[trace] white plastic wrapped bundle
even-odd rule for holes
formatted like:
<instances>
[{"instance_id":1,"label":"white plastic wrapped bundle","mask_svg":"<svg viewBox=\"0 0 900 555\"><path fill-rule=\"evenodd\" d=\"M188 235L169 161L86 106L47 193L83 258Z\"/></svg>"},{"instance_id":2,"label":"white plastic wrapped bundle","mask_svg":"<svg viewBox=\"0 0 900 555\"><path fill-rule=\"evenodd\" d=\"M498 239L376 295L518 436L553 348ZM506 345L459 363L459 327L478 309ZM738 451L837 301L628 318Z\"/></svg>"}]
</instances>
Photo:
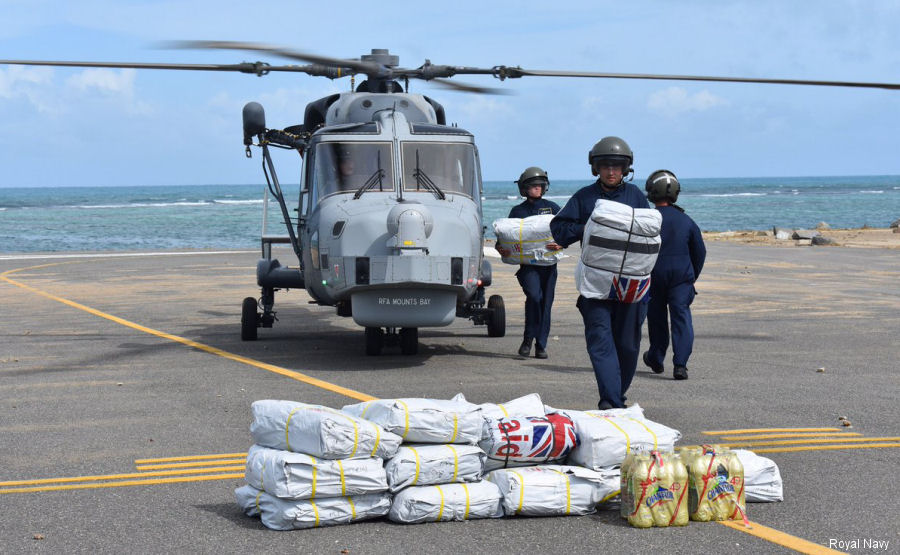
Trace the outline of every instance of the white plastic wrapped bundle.
<instances>
[{"instance_id":1,"label":"white plastic wrapped bundle","mask_svg":"<svg viewBox=\"0 0 900 555\"><path fill-rule=\"evenodd\" d=\"M402 445L395 456L388 461L384 468L390 490L396 492L408 486L419 486L460 482L473 482L479 480L483 471L486 455L479 447L470 445L458 445L446 444L442 445L426 444L424 445Z\"/></svg>"},{"instance_id":2,"label":"white plastic wrapped bundle","mask_svg":"<svg viewBox=\"0 0 900 555\"><path fill-rule=\"evenodd\" d=\"M626 408L613 408L600 411L592 411L593 413L598 414L607 415L626 416L638 419L645 419L644 412L642 408L637 402ZM557 412L564 414L571 412L570 409L560 409L554 408L548 405L544 405L545 414L549 414Z\"/></svg>"},{"instance_id":3,"label":"white plastic wrapped bundle","mask_svg":"<svg viewBox=\"0 0 900 555\"><path fill-rule=\"evenodd\" d=\"M304 453L315 457L334 459L378 457L384 459L392 457L400 446L401 438L370 422L332 408L290 401L270 400L252 402L251 411L253 419L250 429L251 435L256 444L270 448Z\"/></svg>"},{"instance_id":4,"label":"white plastic wrapped bundle","mask_svg":"<svg viewBox=\"0 0 900 555\"><path fill-rule=\"evenodd\" d=\"M556 264L560 259L566 256L562 250L551 251L546 248L546 244L554 242L550 228L550 222L554 217L551 213L523 218L501 218L493 222L493 227L497 240L498 251L503 250L508 251L508 255L501 254L502 261L509 264L548 265Z\"/></svg>"},{"instance_id":5,"label":"white plastic wrapped bundle","mask_svg":"<svg viewBox=\"0 0 900 555\"><path fill-rule=\"evenodd\" d=\"M536 466L495 470L486 475L486 479L497 484L503 497L503 509L506 515L552 516L581 515L594 512L598 504L611 498L619 493L619 474L617 470L595 471L575 466L551 465Z\"/></svg>"},{"instance_id":6,"label":"white plastic wrapped bundle","mask_svg":"<svg viewBox=\"0 0 900 555\"><path fill-rule=\"evenodd\" d=\"M235 493L238 504L247 516L260 516L264 525L270 529L281 530L304 529L350 523L386 515L390 509L391 503L390 494L386 492L353 496L328 498L314 501L310 500L291 500L281 499L248 485L236 488Z\"/></svg>"},{"instance_id":7,"label":"white plastic wrapped bundle","mask_svg":"<svg viewBox=\"0 0 900 555\"><path fill-rule=\"evenodd\" d=\"M448 521L459 521L482 518L500 518L505 513L501 507L501 494L496 484L485 481L466 484L459 483L429 486L417 486L407 488L395 495L388 516L393 522L412 523Z\"/></svg>"},{"instance_id":8,"label":"white plastic wrapped bundle","mask_svg":"<svg viewBox=\"0 0 900 555\"><path fill-rule=\"evenodd\" d=\"M342 410L350 414L375 422L386 430L397 434L407 442L476 444L480 438L483 420L480 409L471 403L457 401L416 398L382 399L344 406Z\"/></svg>"},{"instance_id":9,"label":"white plastic wrapped bundle","mask_svg":"<svg viewBox=\"0 0 900 555\"><path fill-rule=\"evenodd\" d=\"M511 416L498 419L486 418L479 446L487 453L486 470L519 466L562 462L578 442L573 422L567 416L557 413L541 416Z\"/></svg>"},{"instance_id":10,"label":"white plastic wrapped bundle","mask_svg":"<svg viewBox=\"0 0 900 555\"><path fill-rule=\"evenodd\" d=\"M492 418L497 419L510 416L543 416L545 413L544 406L538 393L532 393L527 395L514 399L502 404L484 403L476 406L482 410L482 416L485 418ZM468 402L462 393L459 393L451 399L455 401Z\"/></svg>"},{"instance_id":11,"label":"white plastic wrapped bundle","mask_svg":"<svg viewBox=\"0 0 900 555\"><path fill-rule=\"evenodd\" d=\"M770 502L783 501L783 484L779 469L775 462L770 459L758 455L752 451L740 449L731 450L738 458L743 465L744 473L745 496L747 502Z\"/></svg>"},{"instance_id":12,"label":"white plastic wrapped bundle","mask_svg":"<svg viewBox=\"0 0 900 555\"><path fill-rule=\"evenodd\" d=\"M622 302L632 303L641 300L649 289L650 275L657 258L661 240L659 235L662 221L661 213L654 209L635 209L622 203L600 199L597 203L585 227L582 243L582 253L575 270L575 283L580 294L588 298L616 299Z\"/></svg>"},{"instance_id":13,"label":"white plastic wrapped bundle","mask_svg":"<svg viewBox=\"0 0 900 555\"><path fill-rule=\"evenodd\" d=\"M608 411L578 411L566 410L561 412L573 420L580 444L571 451L567 460L568 464L573 464L597 470L621 465L629 451L636 452L655 450L662 451L670 451L681 437L681 432L650 420L618 415L607 415Z\"/></svg>"},{"instance_id":14,"label":"white plastic wrapped bundle","mask_svg":"<svg viewBox=\"0 0 900 555\"><path fill-rule=\"evenodd\" d=\"M248 484L280 498L300 500L305 499L313 499L381 492L387 490L388 486L382 459L378 458L338 459L334 460L320 459L305 454L273 449L255 445L250 448L247 457L245 479Z\"/></svg>"}]
</instances>

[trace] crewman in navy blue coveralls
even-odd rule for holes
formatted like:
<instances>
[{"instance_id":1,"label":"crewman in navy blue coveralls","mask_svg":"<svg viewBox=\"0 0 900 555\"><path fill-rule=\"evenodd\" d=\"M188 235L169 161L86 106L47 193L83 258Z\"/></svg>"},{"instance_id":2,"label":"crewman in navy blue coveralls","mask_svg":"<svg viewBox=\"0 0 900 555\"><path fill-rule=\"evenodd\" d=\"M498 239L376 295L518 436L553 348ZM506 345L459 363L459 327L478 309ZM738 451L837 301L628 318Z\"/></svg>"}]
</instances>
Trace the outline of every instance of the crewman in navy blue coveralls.
<instances>
[{"instance_id":1,"label":"crewman in navy blue coveralls","mask_svg":"<svg viewBox=\"0 0 900 555\"><path fill-rule=\"evenodd\" d=\"M579 296L577 305L583 317L587 349L597 381L600 398L598 409L625 408L625 395L635 374L640 347L641 331L648 305L643 300L637 303L623 303L617 300L596 299ZM590 150L589 157L593 175L600 177L596 182L577 191L551 222L551 229L555 242L566 247L582 239L585 226L598 200L603 199L619 202L635 208L651 208L644 194L638 187L623 180L632 171L633 153L625 141L617 137L605 137Z\"/></svg>"},{"instance_id":2,"label":"crewman in navy blue coveralls","mask_svg":"<svg viewBox=\"0 0 900 555\"><path fill-rule=\"evenodd\" d=\"M557 264L543 266L522 264L515 275L526 296L525 309L525 325L523 341L518 351L519 356L529 357L533 341L535 348L535 357L541 359L549 358L546 349L551 323L551 312L557 278ZM549 188L549 179L547 173L539 167L528 167L516 182L520 193L525 199L522 203L512 208L508 218L525 218L530 216L546 214L556 215L560 209L556 203L542 198ZM545 247L549 250L558 250L562 248L555 243L548 243Z\"/></svg>"},{"instance_id":3,"label":"crewman in navy blue coveralls","mask_svg":"<svg viewBox=\"0 0 900 555\"><path fill-rule=\"evenodd\" d=\"M655 374L664 372L664 361L669 342L669 330L668 321L671 317L671 334L674 366L673 377L677 380L688 380L687 362L692 352L694 336L690 307L696 293L695 284L705 262L706 251L699 227L681 208L675 205L680 191L680 184L674 174L667 170L658 170L648 177L645 188L649 201L655 204L662 216L661 245L656 264L651 275L650 297L647 320L650 344L649 350L643 353L643 361Z\"/></svg>"}]
</instances>

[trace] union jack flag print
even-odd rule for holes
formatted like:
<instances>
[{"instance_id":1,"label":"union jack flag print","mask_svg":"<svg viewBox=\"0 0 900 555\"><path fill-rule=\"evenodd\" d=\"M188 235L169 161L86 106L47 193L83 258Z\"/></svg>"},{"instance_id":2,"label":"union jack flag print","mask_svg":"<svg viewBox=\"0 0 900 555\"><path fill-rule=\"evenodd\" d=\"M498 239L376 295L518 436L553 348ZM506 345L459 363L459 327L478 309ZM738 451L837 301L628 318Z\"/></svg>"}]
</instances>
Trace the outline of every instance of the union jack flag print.
<instances>
[{"instance_id":1,"label":"union jack flag print","mask_svg":"<svg viewBox=\"0 0 900 555\"><path fill-rule=\"evenodd\" d=\"M635 303L643 299L649 290L651 280L650 276L643 278L629 278L621 276L613 276L613 281L608 298L617 300L624 303Z\"/></svg>"},{"instance_id":2,"label":"union jack flag print","mask_svg":"<svg viewBox=\"0 0 900 555\"><path fill-rule=\"evenodd\" d=\"M570 451L578 445L578 441L572 420L560 414L553 413L542 417L505 417L490 424L488 433L479 444L488 455L491 468L534 464L560 460L567 456Z\"/></svg>"}]
</instances>

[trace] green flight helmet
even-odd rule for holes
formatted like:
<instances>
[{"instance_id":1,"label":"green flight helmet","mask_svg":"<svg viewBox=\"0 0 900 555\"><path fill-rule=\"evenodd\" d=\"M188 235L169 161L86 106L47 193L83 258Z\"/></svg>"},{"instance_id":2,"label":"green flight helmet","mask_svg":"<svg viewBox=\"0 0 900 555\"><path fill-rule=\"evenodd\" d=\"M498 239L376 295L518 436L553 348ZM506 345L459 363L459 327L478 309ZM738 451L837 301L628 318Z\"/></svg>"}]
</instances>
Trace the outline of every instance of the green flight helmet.
<instances>
[{"instance_id":1,"label":"green flight helmet","mask_svg":"<svg viewBox=\"0 0 900 555\"><path fill-rule=\"evenodd\" d=\"M647 178L645 186L648 200L655 203L667 200L672 203L676 202L680 191L680 184L674 173L668 170L662 169L654 172Z\"/></svg>"},{"instance_id":2,"label":"green flight helmet","mask_svg":"<svg viewBox=\"0 0 900 555\"><path fill-rule=\"evenodd\" d=\"M632 166L634 158L633 153L627 142L618 137L612 136L608 136L603 138L593 146L589 153L589 164L591 165L593 175L599 175L599 167L594 163L603 162L616 164L617 163L623 167L623 178L633 171Z\"/></svg>"},{"instance_id":3,"label":"green flight helmet","mask_svg":"<svg viewBox=\"0 0 900 555\"><path fill-rule=\"evenodd\" d=\"M539 167L533 166L524 170L517 181L514 182L518 185L520 195L527 198L526 190L529 186L540 183L542 187L542 196L546 193L549 188L549 180L547 172Z\"/></svg>"}]
</instances>

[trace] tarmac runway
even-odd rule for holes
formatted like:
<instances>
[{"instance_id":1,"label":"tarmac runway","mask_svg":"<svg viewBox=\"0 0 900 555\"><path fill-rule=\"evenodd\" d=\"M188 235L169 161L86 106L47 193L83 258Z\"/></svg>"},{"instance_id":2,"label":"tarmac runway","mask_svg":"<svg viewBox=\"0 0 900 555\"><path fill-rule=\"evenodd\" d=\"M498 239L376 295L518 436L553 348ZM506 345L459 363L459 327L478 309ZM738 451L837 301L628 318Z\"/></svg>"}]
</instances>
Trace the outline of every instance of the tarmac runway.
<instances>
[{"instance_id":1,"label":"tarmac runway","mask_svg":"<svg viewBox=\"0 0 900 555\"><path fill-rule=\"evenodd\" d=\"M784 482L784 502L748 506L751 527L693 522L685 528L633 529L611 509L587 517L502 519L404 526L381 520L314 530L275 533L239 511L232 490L243 483L243 457L251 443L249 405L257 399L289 399L339 408L368 398L421 397L448 398L462 391L471 402L502 402L535 391L554 408L593 409L599 397L586 352L572 275L574 257L562 261L547 361L515 356L521 338L524 298L513 275L515 268L495 262L493 294L503 294L507 309L507 337L489 339L485 329L459 319L447 328L419 329L419 354L403 357L397 348L377 357L365 356L362 329L330 308L310 304L304 291L277 292L278 323L253 342L240 341L240 302L255 294L255 252L163 253L158 255L0 256L0 338L0 552L385 553L611 553L632 552L825 553L830 548L852 552L900 552L897 470L900 466L900 286L900 263L896 249L781 248L712 243L693 309L696 337L688 382L672 381L670 359L665 374L656 375L640 365L628 399L643 406L647 417L682 431L680 444L741 443L778 463Z\"/></svg>"}]
</instances>

